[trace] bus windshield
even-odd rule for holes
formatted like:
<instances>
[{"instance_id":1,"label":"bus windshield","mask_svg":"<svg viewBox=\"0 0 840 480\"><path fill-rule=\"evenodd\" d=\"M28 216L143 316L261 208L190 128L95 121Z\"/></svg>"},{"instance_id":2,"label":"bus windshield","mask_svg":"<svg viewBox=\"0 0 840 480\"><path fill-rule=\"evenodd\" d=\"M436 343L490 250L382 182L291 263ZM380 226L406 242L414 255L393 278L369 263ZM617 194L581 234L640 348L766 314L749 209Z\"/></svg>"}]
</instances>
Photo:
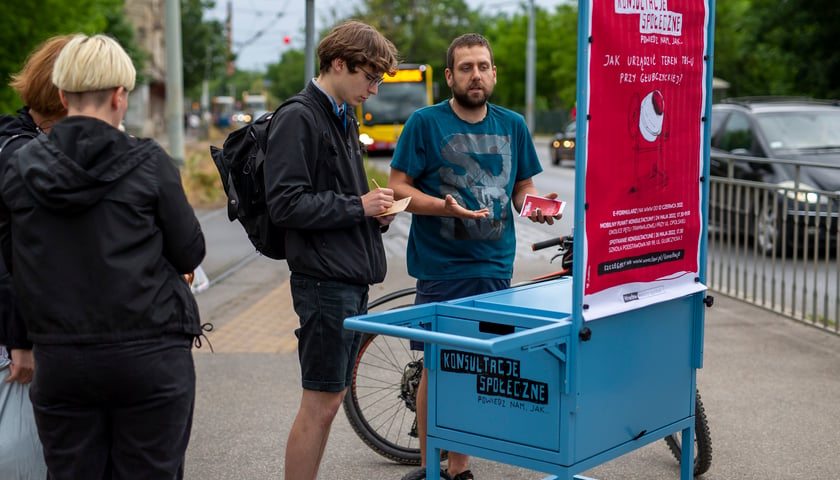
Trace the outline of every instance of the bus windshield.
<instances>
[{"instance_id":1,"label":"bus windshield","mask_svg":"<svg viewBox=\"0 0 840 480\"><path fill-rule=\"evenodd\" d=\"M376 125L404 124L410 115L419 108L428 105L427 95L427 85L423 83L387 83L380 84L377 94L370 97L362 106L364 124L369 126Z\"/></svg>"}]
</instances>

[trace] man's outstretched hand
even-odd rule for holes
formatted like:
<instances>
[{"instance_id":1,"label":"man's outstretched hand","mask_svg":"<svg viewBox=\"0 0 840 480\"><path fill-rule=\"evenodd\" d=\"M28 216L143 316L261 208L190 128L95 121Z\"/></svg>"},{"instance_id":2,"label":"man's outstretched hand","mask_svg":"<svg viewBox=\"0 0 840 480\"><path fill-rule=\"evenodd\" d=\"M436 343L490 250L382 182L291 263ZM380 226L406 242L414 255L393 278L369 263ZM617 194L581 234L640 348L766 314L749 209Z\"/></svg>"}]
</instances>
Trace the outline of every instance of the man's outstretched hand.
<instances>
[{"instance_id":1,"label":"man's outstretched hand","mask_svg":"<svg viewBox=\"0 0 840 480\"><path fill-rule=\"evenodd\" d=\"M446 216L448 216L465 219L481 219L489 216L489 209L485 208L478 210L469 210L459 205L453 196L448 194L445 198L445 208Z\"/></svg>"}]
</instances>

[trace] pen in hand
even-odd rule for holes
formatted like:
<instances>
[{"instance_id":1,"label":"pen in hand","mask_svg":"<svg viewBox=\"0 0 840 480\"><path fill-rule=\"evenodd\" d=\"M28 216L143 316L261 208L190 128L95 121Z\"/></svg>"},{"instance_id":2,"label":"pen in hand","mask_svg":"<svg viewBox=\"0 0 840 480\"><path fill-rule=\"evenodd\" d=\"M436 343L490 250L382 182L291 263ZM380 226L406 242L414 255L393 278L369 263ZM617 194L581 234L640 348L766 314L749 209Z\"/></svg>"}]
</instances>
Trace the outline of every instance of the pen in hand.
<instances>
[{"instance_id":1,"label":"pen in hand","mask_svg":"<svg viewBox=\"0 0 840 480\"><path fill-rule=\"evenodd\" d=\"M371 178L371 181L376 188L379 189L381 188L375 179Z\"/></svg>"}]
</instances>

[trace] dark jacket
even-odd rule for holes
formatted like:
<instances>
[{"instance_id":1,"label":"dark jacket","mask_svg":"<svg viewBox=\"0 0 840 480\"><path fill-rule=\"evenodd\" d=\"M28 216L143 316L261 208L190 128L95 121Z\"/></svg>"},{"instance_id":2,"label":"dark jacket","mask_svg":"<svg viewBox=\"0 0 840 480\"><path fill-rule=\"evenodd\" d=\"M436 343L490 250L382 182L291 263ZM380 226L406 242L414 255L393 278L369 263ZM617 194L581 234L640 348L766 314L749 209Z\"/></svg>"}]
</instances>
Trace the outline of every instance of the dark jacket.
<instances>
[{"instance_id":1,"label":"dark jacket","mask_svg":"<svg viewBox=\"0 0 840 480\"><path fill-rule=\"evenodd\" d=\"M204 238L194 212L186 200L178 171L167 153L155 141L134 139L106 123L90 117L76 116L59 121L46 136L41 136L21 147L10 159L0 179L0 247L11 271L20 313L34 344L60 344L108 343L173 334L200 335L198 308L183 275L198 267L205 254Z\"/></svg>"},{"instance_id":2,"label":"dark jacket","mask_svg":"<svg viewBox=\"0 0 840 480\"><path fill-rule=\"evenodd\" d=\"M264 167L269 214L274 222L286 228L286 254L290 270L317 278L367 285L383 282L386 271L386 262L379 224L375 218L365 216L360 196L370 191L358 138L358 123L352 108L347 107L346 120L336 115L330 99L311 82L300 93L305 103L292 103L280 109L271 121Z\"/></svg>"},{"instance_id":3,"label":"dark jacket","mask_svg":"<svg viewBox=\"0 0 840 480\"><path fill-rule=\"evenodd\" d=\"M31 349L33 343L28 339L24 323L20 315L16 314L14 295L10 276L4 262L0 261L0 345L4 345L11 349ZM0 173L4 170L8 160L16 150L41 133L35 122L29 113L29 107L24 107L17 111L17 116L7 115L0 115L0 167Z\"/></svg>"}]
</instances>

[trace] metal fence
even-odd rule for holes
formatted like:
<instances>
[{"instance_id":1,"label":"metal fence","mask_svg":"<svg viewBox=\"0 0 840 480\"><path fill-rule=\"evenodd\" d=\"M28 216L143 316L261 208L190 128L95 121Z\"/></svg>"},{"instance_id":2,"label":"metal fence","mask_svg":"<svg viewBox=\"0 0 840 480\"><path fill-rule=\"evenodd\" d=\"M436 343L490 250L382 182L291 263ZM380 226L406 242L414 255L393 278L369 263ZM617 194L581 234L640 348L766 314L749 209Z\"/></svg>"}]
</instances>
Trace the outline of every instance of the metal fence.
<instances>
[{"instance_id":1,"label":"metal fence","mask_svg":"<svg viewBox=\"0 0 840 480\"><path fill-rule=\"evenodd\" d=\"M840 334L840 284L838 219L840 215L840 191L818 191L800 180L818 172L840 174L840 165L789 162L731 155L713 155L712 162L724 166L721 176L712 176L710 180L708 264L707 273L709 288L836 334ZM744 179L750 177L743 172L768 170L782 166L793 175L790 180L773 184Z\"/></svg>"}]
</instances>

